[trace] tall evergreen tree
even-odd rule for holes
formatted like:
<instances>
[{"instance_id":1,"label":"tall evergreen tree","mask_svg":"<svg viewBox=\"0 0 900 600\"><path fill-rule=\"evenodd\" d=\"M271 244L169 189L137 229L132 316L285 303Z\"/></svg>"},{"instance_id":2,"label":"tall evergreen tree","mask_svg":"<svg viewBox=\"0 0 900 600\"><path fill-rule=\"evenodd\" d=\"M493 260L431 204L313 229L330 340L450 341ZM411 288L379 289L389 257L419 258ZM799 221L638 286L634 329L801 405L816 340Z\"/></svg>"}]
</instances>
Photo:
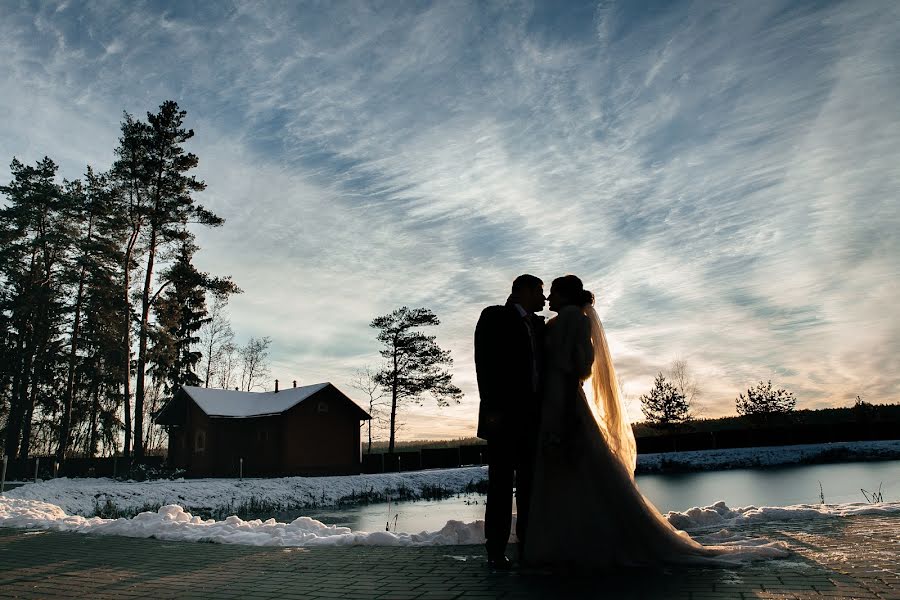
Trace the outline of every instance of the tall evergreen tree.
<instances>
[{"instance_id":1,"label":"tall evergreen tree","mask_svg":"<svg viewBox=\"0 0 900 600\"><path fill-rule=\"evenodd\" d=\"M62 464L69 446L73 420L72 415L77 393L76 387L79 371L83 374L85 370L83 363L89 359L82 346L85 307L90 297L101 294L107 298L113 293L121 260L121 253L123 216L106 176L97 174L88 166L83 187L80 182L70 185L67 192L71 198L71 221L78 230L78 237L75 242L75 254L70 271L71 284L74 291L68 349L68 361L56 460ZM93 413L89 410L77 410L82 420ZM105 326L117 329L114 322ZM79 360L80 352L84 359Z\"/></svg>"},{"instance_id":2,"label":"tall evergreen tree","mask_svg":"<svg viewBox=\"0 0 900 600\"><path fill-rule=\"evenodd\" d=\"M440 325L437 316L427 308L409 308L404 306L387 315L375 318L369 326L378 330L377 339L384 345L379 354L388 362L375 376L377 382L391 397L389 452L394 452L398 408L405 402L420 402L424 393L431 393L439 406L448 406L450 401L460 402L462 391L452 383L452 376L446 369L453 364L449 351L441 350L434 337L423 334L417 328Z\"/></svg>"},{"instance_id":3,"label":"tall evergreen tree","mask_svg":"<svg viewBox=\"0 0 900 600\"><path fill-rule=\"evenodd\" d=\"M62 358L59 332L65 309L63 298L61 273L72 238L71 226L67 213L67 197L55 180L58 167L51 159L45 158L31 168L14 159L11 165L12 181L0 190L7 198L7 203L0 211L0 304L7 320L12 374L10 385L10 405L6 428L5 451L12 458L27 458L30 448L33 416L36 407L51 405L56 395L51 390L59 363Z\"/></svg>"},{"instance_id":4,"label":"tall evergreen tree","mask_svg":"<svg viewBox=\"0 0 900 600\"><path fill-rule=\"evenodd\" d=\"M140 306L134 406L134 456L139 459L143 456L142 438L148 345L151 331L151 309L162 288L154 289L157 262L161 251L190 237L186 227L189 222L218 227L224 221L195 202L192 195L205 189L205 184L188 173L198 165L198 156L184 150L184 144L193 137L194 131L182 127L186 113L173 101L165 101L156 113L148 113L146 124L133 121L127 115L119 150L121 172L130 200L134 205L133 231L138 233L146 256Z\"/></svg>"},{"instance_id":5,"label":"tall evergreen tree","mask_svg":"<svg viewBox=\"0 0 900 600\"><path fill-rule=\"evenodd\" d=\"M196 248L191 240L184 240L178 250L176 259L163 274L166 285L165 292L155 303L157 349L154 353L155 370L164 384L165 395L170 395L182 385L198 386L204 384L197 372L197 367L203 355L200 343L199 331L209 320L206 300L207 292L221 298L240 291L229 278L217 278L197 270L192 261Z\"/></svg>"},{"instance_id":6,"label":"tall evergreen tree","mask_svg":"<svg viewBox=\"0 0 900 600\"><path fill-rule=\"evenodd\" d=\"M112 169L112 178L119 196L126 224L126 239L122 256L122 279L121 283L122 313L120 317L122 321L122 368L117 370L122 374L122 397L124 405L124 456L130 456L132 444L131 374L132 370L132 332L135 319L131 298L133 281L132 276L140 254L140 240L149 214L147 189L152 181L147 157L149 132L146 124L125 113L118 145L115 151L116 159Z\"/></svg>"}]
</instances>

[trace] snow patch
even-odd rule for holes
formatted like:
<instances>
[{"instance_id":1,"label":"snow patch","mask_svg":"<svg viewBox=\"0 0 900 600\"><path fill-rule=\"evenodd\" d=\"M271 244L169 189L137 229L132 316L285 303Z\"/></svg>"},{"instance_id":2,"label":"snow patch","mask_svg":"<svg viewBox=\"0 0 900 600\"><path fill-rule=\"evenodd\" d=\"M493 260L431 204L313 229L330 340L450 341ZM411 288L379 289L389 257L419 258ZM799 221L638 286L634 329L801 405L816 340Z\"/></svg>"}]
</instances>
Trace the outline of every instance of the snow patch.
<instances>
[{"instance_id":1,"label":"snow patch","mask_svg":"<svg viewBox=\"0 0 900 600\"><path fill-rule=\"evenodd\" d=\"M487 466L369 475L321 477L293 477L262 479L227 479L159 480L140 482L122 481L106 478L59 478L26 485L6 492L5 497L49 502L58 506L67 513L86 517L96 514L96 507L111 503L123 513L132 514L144 509L171 504L185 507L189 511L226 514L251 501L281 510L336 506L367 494L397 499L401 490L412 498L422 495L422 490L439 488L453 494L465 491L470 484L476 484L487 479Z\"/></svg>"},{"instance_id":2,"label":"snow patch","mask_svg":"<svg viewBox=\"0 0 900 600\"><path fill-rule=\"evenodd\" d=\"M222 521L206 520L191 514L178 505L165 505L155 512L143 512L132 518L107 519L68 515L59 506L43 501L0 497L0 527L22 528L183 541L226 543L259 546L409 546L472 545L484 543L483 520L466 523L450 520L438 531L413 534L387 531L367 532L322 523L309 517L299 517L288 523L278 522L274 519L246 521L236 516L231 516ZM738 526L751 523L845 517L857 515L900 515L900 503L824 505L802 505L787 507L747 507L732 509L720 502L710 506L693 508L682 513L670 512L665 517L675 528L690 531ZM754 540L724 529L703 536L703 542L729 545L752 544Z\"/></svg>"},{"instance_id":3,"label":"snow patch","mask_svg":"<svg viewBox=\"0 0 900 600\"><path fill-rule=\"evenodd\" d=\"M759 507L751 506L731 509L722 501L706 507L695 507L683 512L670 512L665 515L667 520L677 529L696 531L715 527L719 528L773 522L835 518L863 515L900 515L900 502L893 502L873 504L858 503L836 504L805 504L783 507Z\"/></svg>"},{"instance_id":4,"label":"snow patch","mask_svg":"<svg viewBox=\"0 0 900 600\"><path fill-rule=\"evenodd\" d=\"M386 532L355 532L348 528L324 524L308 517L299 517L288 523L278 522L274 519L245 521L236 516L231 516L222 521L205 520L186 512L179 505L167 505L154 512L143 512L130 519L106 519L67 515L59 506L44 502L0 497L0 527L31 528L82 533L182 541L205 542L259 546L407 546L480 544L484 542L483 521L468 523L450 521L438 531L414 534Z\"/></svg>"}]
</instances>

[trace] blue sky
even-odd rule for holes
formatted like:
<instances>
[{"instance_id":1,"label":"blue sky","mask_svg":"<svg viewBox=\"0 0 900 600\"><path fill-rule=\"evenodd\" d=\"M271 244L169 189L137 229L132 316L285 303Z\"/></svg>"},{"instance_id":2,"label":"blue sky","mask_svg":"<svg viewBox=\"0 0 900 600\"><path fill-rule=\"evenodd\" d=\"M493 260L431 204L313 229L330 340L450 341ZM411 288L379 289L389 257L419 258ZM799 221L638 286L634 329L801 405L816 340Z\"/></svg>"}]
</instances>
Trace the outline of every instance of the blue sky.
<instances>
[{"instance_id":1,"label":"blue sky","mask_svg":"<svg viewBox=\"0 0 900 600\"><path fill-rule=\"evenodd\" d=\"M228 220L223 229L199 232L202 268L233 277L247 291L229 306L237 335L273 337L273 377L307 383L330 380L345 389L355 369L379 362L370 319L402 305L431 307L443 321L434 333L455 358L454 377L467 395L461 405L439 410L430 402L408 411L404 438L472 435L478 409L470 340L480 309L504 300L513 277L525 271L549 280L573 271L595 292L626 393L634 401L675 356L688 360L704 390L696 409L704 416L732 414L737 393L763 378L796 392L799 408L849 405L858 393L872 402L896 402L900 385L900 213L897 196L900 185L900 3L876 2L624 2L462 3L3 2L0 12L0 158L31 162L49 154L69 178L110 165L123 109L139 116L172 98L187 110L206 190L199 200Z\"/></svg>"}]
</instances>

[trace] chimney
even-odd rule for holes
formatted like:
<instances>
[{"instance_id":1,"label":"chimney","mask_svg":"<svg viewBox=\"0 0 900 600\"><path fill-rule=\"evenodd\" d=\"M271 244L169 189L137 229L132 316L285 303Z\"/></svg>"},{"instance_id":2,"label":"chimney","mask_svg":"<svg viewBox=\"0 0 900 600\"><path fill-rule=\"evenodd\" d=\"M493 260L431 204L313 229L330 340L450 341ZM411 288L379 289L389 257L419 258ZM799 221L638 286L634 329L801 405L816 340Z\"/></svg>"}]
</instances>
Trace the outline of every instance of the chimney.
<instances>
[{"instance_id":1,"label":"chimney","mask_svg":"<svg viewBox=\"0 0 900 600\"><path fill-rule=\"evenodd\" d=\"M295 380L293 380L293 388L296 388L297 386L297 381Z\"/></svg>"},{"instance_id":2,"label":"chimney","mask_svg":"<svg viewBox=\"0 0 900 600\"><path fill-rule=\"evenodd\" d=\"M275 381L275 393L278 393L279 389L279 383L277 378Z\"/></svg>"}]
</instances>

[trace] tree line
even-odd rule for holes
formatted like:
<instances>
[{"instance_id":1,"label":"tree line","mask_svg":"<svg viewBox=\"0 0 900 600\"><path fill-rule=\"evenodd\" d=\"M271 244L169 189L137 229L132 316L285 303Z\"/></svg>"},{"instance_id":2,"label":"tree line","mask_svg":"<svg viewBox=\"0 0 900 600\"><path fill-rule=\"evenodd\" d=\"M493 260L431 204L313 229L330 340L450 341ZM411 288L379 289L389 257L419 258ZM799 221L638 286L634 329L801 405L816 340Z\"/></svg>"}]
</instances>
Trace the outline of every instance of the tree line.
<instances>
[{"instance_id":1,"label":"tree line","mask_svg":"<svg viewBox=\"0 0 900 600\"><path fill-rule=\"evenodd\" d=\"M268 381L270 337L254 338L237 346L227 311L228 298L243 291L227 276L214 276L195 267L196 227L220 227L225 221L195 199L207 186L193 174L200 160L184 146L195 134L184 125L186 114L175 101L166 101L142 120L124 112L113 164L105 173L88 166L83 178L59 181L57 164L48 156L31 166L13 158L9 184L1 186L0 227L0 443L10 460L23 459L38 452L55 454L60 464L69 453L90 456L120 454L138 460L162 443L162 433L151 418L181 385L252 391ZM370 412L389 430L391 450L401 425L400 408L430 392L441 406L460 399L462 392L450 382L451 356L419 328L440 324L430 309L403 307L373 320L385 364L359 373L353 385L368 395Z\"/></svg>"},{"instance_id":2,"label":"tree line","mask_svg":"<svg viewBox=\"0 0 900 600\"><path fill-rule=\"evenodd\" d=\"M71 452L89 456L118 453L139 459L160 440L149 417L179 385L233 384L238 370L236 356L265 356L268 340L251 340L252 349L235 347L224 309L230 295L242 292L229 276L215 276L198 270L193 261L197 249L194 227L220 227L224 220L198 203L195 196L206 188L193 174L199 158L184 147L195 133L184 125L186 112L168 100L143 120L124 113L113 165L105 173L88 166L83 178L58 181L58 165L47 157L30 166L13 158L9 183L0 187L4 200L0 213L0 442L9 459L26 458L37 449L54 453L60 462ZM258 364L243 376L249 389L264 365Z\"/></svg>"},{"instance_id":3,"label":"tree line","mask_svg":"<svg viewBox=\"0 0 900 600\"><path fill-rule=\"evenodd\" d=\"M648 393L640 396L641 408L646 420L649 424L664 427L673 427L686 422L694 418L694 402L702 393L685 360L677 359L671 363L667 373L659 372L655 378L653 386ZM790 413L796 409L796 399L793 393L783 388L774 388L771 380L766 382L760 381L753 387L747 389L745 394L741 392L735 400L735 408L738 415L765 422L774 415L782 415Z\"/></svg>"}]
</instances>

